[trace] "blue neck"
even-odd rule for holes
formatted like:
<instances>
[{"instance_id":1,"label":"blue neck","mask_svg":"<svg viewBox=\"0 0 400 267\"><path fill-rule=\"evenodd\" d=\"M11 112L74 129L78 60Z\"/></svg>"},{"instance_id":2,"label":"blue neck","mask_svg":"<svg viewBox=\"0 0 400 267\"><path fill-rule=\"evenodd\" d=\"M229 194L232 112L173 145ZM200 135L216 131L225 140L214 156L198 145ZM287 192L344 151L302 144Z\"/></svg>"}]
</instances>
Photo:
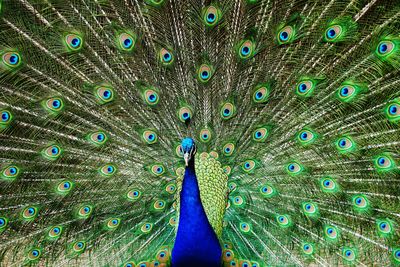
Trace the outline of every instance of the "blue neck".
<instances>
[{"instance_id":1,"label":"blue neck","mask_svg":"<svg viewBox=\"0 0 400 267\"><path fill-rule=\"evenodd\" d=\"M182 190L180 194L180 212L178 229L174 246L172 253L172 267L197 266L220 267L222 251L217 237L208 220L200 199L200 193L195 172L194 163L194 158L189 163L189 167L186 167L183 181Z\"/></svg>"}]
</instances>

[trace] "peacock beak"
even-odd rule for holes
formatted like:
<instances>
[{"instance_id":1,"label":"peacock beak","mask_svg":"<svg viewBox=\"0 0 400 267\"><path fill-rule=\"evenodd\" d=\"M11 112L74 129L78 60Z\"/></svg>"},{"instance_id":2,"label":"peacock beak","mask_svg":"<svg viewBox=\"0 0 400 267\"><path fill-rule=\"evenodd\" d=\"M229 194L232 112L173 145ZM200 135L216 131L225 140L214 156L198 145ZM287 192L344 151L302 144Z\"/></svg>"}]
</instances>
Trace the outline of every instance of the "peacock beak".
<instances>
[{"instance_id":1,"label":"peacock beak","mask_svg":"<svg viewBox=\"0 0 400 267\"><path fill-rule=\"evenodd\" d=\"M187 167L190 159L190 153L186 152L185 154L184 152L184 155L185 164Z\"/></svg>"}]
</instances>

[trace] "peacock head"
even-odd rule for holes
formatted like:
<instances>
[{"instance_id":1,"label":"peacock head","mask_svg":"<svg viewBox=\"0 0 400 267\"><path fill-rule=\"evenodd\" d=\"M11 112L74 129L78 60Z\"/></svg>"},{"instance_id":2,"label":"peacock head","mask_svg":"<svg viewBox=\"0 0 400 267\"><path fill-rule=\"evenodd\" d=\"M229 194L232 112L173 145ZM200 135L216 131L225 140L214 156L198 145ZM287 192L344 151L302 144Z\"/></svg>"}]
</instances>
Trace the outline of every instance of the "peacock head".
<instances>
[{"instance_id":1,"label":"peacock head","mask_svg":"<svg viewBox=\"0 0 400 267\"><path fill-rule=\"evenodd\" d=\"M187 137L183 139L181 145L183 151L185 163L187 167L189 163L189 162L196 152L196 148L195 143L193 139L189 137Z\"/></svg>"}]
</instances>

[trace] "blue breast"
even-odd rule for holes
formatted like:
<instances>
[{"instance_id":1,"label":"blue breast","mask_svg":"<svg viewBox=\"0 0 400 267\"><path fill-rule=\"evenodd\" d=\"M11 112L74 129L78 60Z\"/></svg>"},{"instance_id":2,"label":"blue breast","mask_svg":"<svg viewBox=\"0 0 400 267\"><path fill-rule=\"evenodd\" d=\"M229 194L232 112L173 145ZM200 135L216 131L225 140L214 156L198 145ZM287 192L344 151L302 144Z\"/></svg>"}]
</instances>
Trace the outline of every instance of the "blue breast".
<instances>
[{"instance_id":1,"label":"blue breast","mask_svg":"<svg viewBox=\"0 0 400 267\"><path fill-rule=\"evenodd\" d=\"M200 199L200 193L195 173L193 163L186 168L180 198L180 216L177 234L172 254L172 266L177 267L200 266L217 267L221 267L221 259L222 251L217 237L208 220Z\"/></svg>"}]
</instances>

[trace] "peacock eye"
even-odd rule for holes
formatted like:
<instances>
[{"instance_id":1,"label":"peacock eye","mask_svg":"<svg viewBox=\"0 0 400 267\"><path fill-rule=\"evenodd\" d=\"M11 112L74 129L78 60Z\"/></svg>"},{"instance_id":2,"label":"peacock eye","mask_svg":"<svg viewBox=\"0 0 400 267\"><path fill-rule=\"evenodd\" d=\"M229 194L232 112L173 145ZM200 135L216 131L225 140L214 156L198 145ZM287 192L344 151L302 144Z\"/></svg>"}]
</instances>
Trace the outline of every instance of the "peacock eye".
<instances>
[{"instance_id":1,"label":"peacock eye","mask_svg":"<svg viewBox=\"0 0 400 267\"><path fill-rule=\"evenodd\" d=\"M105 133L101 131L97 131L99 132L96 132L89 134L88 139L93 145L100 146L104 144L107 140L107 137Z\"/></svg>"},{"instance_id":2,"label":"peacock eye","mask_svg":"<svg viewBox=\"0 0 400 267\"><path fill-rule=\"evenodd\" d=\"M150 130L145 130L142 135L142 137L145 143L150 144L148 145L156 143L158 141L158 137L156 133L154 131Z\"/></svg>"},{"instance_id":3,"label":"peacock eye","mask_svg":"<svg viewBox=\"0 0 400 267\"><path fill-rule=\"evenodd\" d=\"M338 233L336 228L332 226L326 226L325 229L325 235L327 238L333 240L331 239L336 239L338 237Z\"/></svg>"},{"instance_id":4,"label":"peacock eye","mask_svg":"<svg viewBox=\"0 0 400 267\"><path fill-rule=\"evenodd\" d=\"M375 157L374 163L375 167L378 171L389 171L396 167L394 162L391 156L384 154L383 155L379 155Z\"/></svg>"},{"instance_id":5,"label":"peacock eye","mask_svg":"<svg viewBox=\"0 0 400 267\"><path fill-rule=\"evenodd\" d=\"M83 252L84 251L86 247L86 243L83 241L78 241L74 243L72 247L74 251L74 252L79 253Z\"/></svg>"},{"instance_id":6,"label":"peacock eye","mask_svg":"<svg viewBox=\"0 0 400 267\"><path fill-rule=\"evenodd\" d=\"M297 138L298 142L302 145L308 145L315 142L316 138L317 138L317 134L310 130L306 129L305 129L303 130L302 130L298 133Z\"/></svg>"},{"instance_id":7,"label":"peacock eye","mask_svg":"<svg viewBox=\"0 0 400 267\"><path fill-rule=\"evenodd\" d=\"M41 255L41 251L38 249L33 249L29 251L28 256L28 260L33 261L38 259Z\"/></svg>"},{"instance_id":8,"label":"peacock eye","mask_svg":"<svg viewBox=\"0 0 400 267\"><path fill-rule=\"evenodd\" d=\"M248 160L242 163L242 170L247 173L248 173L254 170L256 164L254 160Z\"/></svg>"},{"instance_id":9,"label":"peacock eye","mask_svg":"<svg viewBox=\"0 0 400 267\"><path fill-rule=\"evenodd\" d=\"M108 103L114 100L114 92L113 88L106 86L99 86L95 88L95 93L96 99L99 104L103 104Z\"/></svg>"},{"instance_id":10,"label":"peacock eye","mask_svg":"<svg viewBox=\"0 0 400 267\"><path fill-rule=\"evenodd\" d=\"M325 35L327 41L333 41L340 37L343 31L341 26L339 25L333 25L326 30Z\"/></svg>"},{"instance_id":11,"label":"peacock eye","mask_svg":"<svg viewBox=\"0 0 400 267\"><path fill-rule=\"evenodd\" d=\"M286 168L288 173L288 174L292 175L296 175L301 173L303 170L303 168L299 163L295 162L291 162L293 163L289 163Z\"/></svg>"},{"instance_id":12,"label":"peacock eye","mask_svg":"<svg viewBox=\"0 0 400 267\"><path fill-rule=\"evenodd\" d=\"M65 37L65 44L69 51L72 52L78 51L82 48L83 42L82 37L76 34L67 34Z\"/></svg>"},{"instance_id":13,"label":"peacock eye","mask_svg":"<svg viewBox=\"0 0 400 267\"><path fill-rule=\"evenodd\" d=\"M221 117L225 120L227 120L231 118L235 115L236 111L236 110L235 106L231 103L228 102L223 104L220 111Z\"/></svg>"},{"instance_id":14,"label":"peacock eye","mask_svg":"<svg viewBox=\"0 0 400 267\"><path fill-rule=\"evenodd\" d=\"M51 113L56 114L61 111L64 107L64 104L62 99L57 97L55 98L50 98L44 101L42 105L47 111Z\"/></svg>"},{"instance_id":15,"label":"peacock eye","mask_svg":"<svg viewBox=\"0 0 400 267\"><path fill-rule=\"evenodd\" d=\"M249 233L251 231L251 227L250 224L243 222L241 222L239 226L240 226L240 230L244 233Z\"/></svg>"},{"instance_id":16,"label":"peacock eye","mask_svg":"<svg viewBox=\"0 0 400 267\"><path fill-rule=\"evenodd\" d=\"M69 181L62 181L64 182L59 183L57 187L57 192L61 194L66 194L71 191L73 184Z\"/></svg>"},{"instance_id":17,"label":"peacock eye","mask_svg":"<svg viewBox=\"0 0 400 267\"><path fill-rule=\"evenodd\" d=\"M400 119L400 99L396 99L391 101L386 106L384 112L389 121L394 122L398 122Z\"/></svg>"},{"instance_id":18,"label":"peacock eye","mask_svg":"<svg viewBox=\"0 0 400 267\"><path fill-rule=\"evenodd\" d=\"M308 255L311 255L313 252L313 246L311 244L307 243L303 245L303 252Z\"/></svg>"},{"instance_id":19,"label":"peacock eye","mask_svg":"<svg viewBox=\"0 0 400 267\"><path fill-rule=\"evenodd\" d=\"M36 207L26 207L22 212L22 217L26 220L32 220L37 216L38 210Z\"/></svg>"},{"instance_id":20,"label":"peacock eye","mask_svg":"<svg viewBox=\"0 0 400 267\"><path fill-rule=\"evenodd\" d=\"M126 195L129 201L136 201L141 197L142 193L142 192L136 189L134 189L129 191L128 191Z\"/></svg>"},{"instance_id":21,"label":"peacock eye","mask_svg":"<svg viewBox=\"0 0 400 267\"><path fill-rule=\"evenodd\" d=\"M172 64L172 63L174 59L173 54L171 52L164 48L162 48L159 53L160 60L163 65L168 65Z\"/></svg>"},{"instance_id":22,"label":"peacock eye","mask_svg":"<svg viewBox=\"0 0 400 267\"><path fill-rule=\"evenodd\" d=\"M284 44L288 43L292 41L294 36L294 31L293 27L289 26L287 26L285 27L279 31L278 36L278 43L280 44Z\"/></svg>"},{"instance_id":23,"label":"peacock eye","mask_svg":"<svg viewBox=\"0 0 400 267\"><path fill-rule=\"evenodd\" d=\"M0 124L5 125L9 124L11 121L13 116L12 115L9 111L5 110L4 110L2 111L1 112L1 119Z\"/></svg>"},{"instance_id":24,"label":"peacock eye","mask_svg":"<svg viewBox=\"0 0 400 267\"><path fill-rule=\"evenodd\" d=\"M44 157L49 160L55 160L60 157L61 153L62 155L62 150L60 146L54 144L48 147L43 150L42 149L42 153L43 157Z\"/></svg>"},{"instance_id":25,"label":"peacock eye","mask_svg":"<svg viewBox=\"0 0 400 267\"><path fill-rule=\"evenodd\" d=\"M17 178L18 177L20 173L20 168L15 165L9 165L3 169L1 174L2 178L7 179L13 180Z\"/></svg>"},{"instance_id":26,"label":"peacock eye","mask_svg":"<svg viewBox=\"0 0 400 267\"><path fill-rule=\"evenodd\" d=\"M283 227L287 227L290 226L290 221L288 216L284 215L279 215L276 217L276 221L277 221L279 226Z\"/></svg>"},{"instance_id":27,"label":"peacock eye","mask_svg":"<svg viewBox=\"0 0 400 267\"><path fill-rule=\"evenodd\" d=\"M390 55L393 50L394 50L395 46L395 44L391 41L382 41L378 44L377 49L377 53L380 55L386 56Z\"/></svg>"},{"instance_id":28,"label":"peacock eye","mask_svg":"<svg viewBox=\"0 0 400 267\"><path fill-rule=\"evenodd\" d=\"M119 33L118 40L119 46L123 51L127 51L128 52L133 50L135 44L135 40L134 36L128 33L121 33L120 35Z\"/></svg>"},{"instance_id":29,"label":"peacock eye","mask_svg":"<svg viewBox=\"0 0 400 267\"><path fill-rule=\"evenodd\" d=\"M354 261L356 257L356 255L354 251L352 249L348 248L343 248L342 253L343 258L347 261Z\"/></svg>"},{"instance_id":30,"label":"peacock eye","mask_svg":"<svg viewBox=\"0 0 400 267\"><path fill-rule=\"evenodd\" d=\"M2 61L5 66L11 69L14 69L22 64L20 54L16 52L7 52L2 55Z\"/></svg>"},{"instance_id":31,"label":"peacock eye","mask_svg":"<svg viewBox=\"0 0 400 267\"><path fill-rule=\"evenodd\" d=\"M259 127L261 128L257 128L253 133L253 140L257 142L264 142L268 136L269 133L267 127Z\"/></svg>"},{"instance_id":32,"label":"peacock eye","mask_svg":"<svg viewBox=\"0 0 400 267\"><path fill-rule=\"evenodd\" d=\"M369 207L369 202L366 196L362 195L354 195L352 198L353 205L354 209L360 212L366 211Z\"/></svg>"},{"instance_id":33,"label":"peacock eye","mask_svg":"<svg viewBox=\"0 0 400 267\"><path fill-rule=\"evenodd\" d=\"M100 174L104 176L111 176L115 174L117 170L117 169L114 165L110 164L107 164L103 166L100 169Z\"/></svg>"},{"instance_id":34,"label":"peacock eye","mask_svg":"<svg viewBox=\"0 0 400 267\"><path fill-rule=\"evenodd\" d=\"M140 229L142 233L148 233L152 230L153 224L149 223L144 223L141 227Z\"/></svg>"},{"instance_id":35,"label":"peacock eye","mask_svg":"<svg viewBox=\"0 0 400 267\"><path fill-rule=\"evenodd\" d=\"M163 166L161 165L156 165L158 164L154 165L151 168L151 172L154 174L158 176L162 175L165 171Z\"/></svg>"},{"instance_id":36,"label":"peacock eye","mask_svg":"<svg viewBox=\"0 0 400 267\"><path fill-rule=\"evenodd\" d=\"M309 80L305 80L298 83L296 88L296 92L299 96L303 96L306 97L310 96L313 91L314 87L314 85L313 81Z\"/></svg>"},{"instance_id":37,"label":"peacock eye","mask_svg":"<svg viewBox=\"0 0 400 267\"><path fill-rule=\"evenodd\" d=\"M228 143L224 145L223 150L223 154L226 156L231 156L233 153L235 149L235 145L232 143Z\"/></svg>"},{"instance_id":38,"label":"peacock eye","mask_svg":"<svg viewBox=\"0 0 400 267\"><path fill-rule=\"evenodd\" d=\"M5 229L6 225L7 227L8 222L7 218L3 217L0 217L0 232Z\"/></svg>"},{"instance_id":39,"label":"peacock eye","mask_svg":"<svg viewBox=\"0 0 400 267\"><path fill-rule=\"evenodd\" d=\"M253 94L253 102L258 103L264 103L268 100L269 92L266 86L262 85L258 85L260 86L257 86Z\"/></svg>"},{"instance_id":40,"label":"peacock eye","mask_svg":"<svg viewBox=\"0 0 400 267\"><path fill-rule=\"evenodd\" d=\"M198 73L198 77L199 81L205 83L209 81L212 75L212 70L210 66L206 64L202 64L198 69L197 71Z\"/></svg>"},{"instance_id":41,"label":"peacock eye","mask_svg":"<svg viewBox=\"0 0 400 267\"><path fill-rule=\"evenodd\" d=\"M88 205L83 205L85 206L81 206L78 211L78 216L81 218L85 219L89 217L91 215L92 211L92 207Z\"/></svg>"},{"instance_id":42,"label":"peacock eye","mask_svg":"<svg viewBox=\"0 0 400 267\"><path fill-rule=\"evenodd\" d=\"M247 59L253 56L254 52L254 43L250 40L246 40L242 42L239 48L239 54L240 58L245 59Z\"/></svg>"},{"instance_id":43,"label":"peacock eye","mask_svg":"<svg viewBox=\"0 0 400 267\"><path fill-rule=\"evenodd\" d=\"M189 121L192 117L192 110L188 107L181 107L178 112L179 115L179 119L183 122Z\"/></svg>"},{"instance_id":44,"label":"peacock eye","mask_svg":"<svg viewBox=\"0 0 400 267\"><path fill-rule=\"evenodd\" d=\"M203 11L203 21L207 26L212 27L216 25L219 21L221 17L221 12L217 7L213 6L209 6L208 8Z\"/></svg>"},{"instance_id":45,"label":"peacock eye","mask_svg":"<svg viewBox=\"0 0 400 267\"><path fill-rule=\"evenodd\" d=\"M393 251L393 255L392 253L394 260L398 263L400 263L400 249L394 249Z\"/></svg>"},{"instance_id":46,"label":"peacock eye","mask_svg":"<svg viewBox=\"0 0 400 267\"><path fill-rule=\"evenodd\" d=\"M211 131L208 129L202 129L200 132L200 140L205 143L209 142L211 139Z\"/></svg>"},{"instance_id":47,"label":"peacock eye","mask_svg":"<svg viewBox=\"0 0 400 267\"><path fill-rule=\"evenodd\" d=\"M120 219L118 218L112 218L108 220L106 226L108 230L112 230L116 229L119 225L120 223Z\"/></svg>"}]
</instances>

